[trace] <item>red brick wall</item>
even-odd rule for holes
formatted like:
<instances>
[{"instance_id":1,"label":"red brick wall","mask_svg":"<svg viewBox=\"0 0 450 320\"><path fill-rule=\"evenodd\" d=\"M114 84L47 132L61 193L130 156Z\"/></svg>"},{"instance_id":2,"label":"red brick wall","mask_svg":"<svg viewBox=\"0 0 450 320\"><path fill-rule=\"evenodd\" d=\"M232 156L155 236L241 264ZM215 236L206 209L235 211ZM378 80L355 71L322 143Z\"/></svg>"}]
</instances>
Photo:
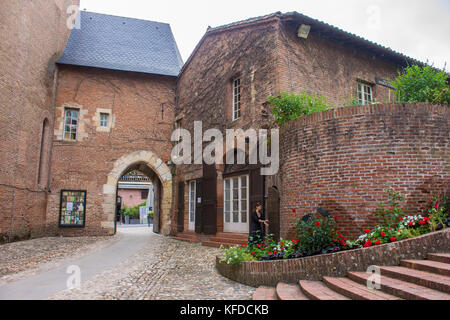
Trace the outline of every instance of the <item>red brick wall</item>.
<instances>
[{"instance_id":1,"label":"red brick wall","mask_svg":"<svg viewBox=\"0 0 450 320\"><path fill-rule=\"evenodd\" d=\"M404 205L406 212L416 214L422 210L431 196L450 191L450 150L449 145L450 111L448 106L436 106L424 104L386 104L341 108L303 117L286 124L281 131L280 146L281 168L281 236L290 238L295 237L295 219L314 212L320 207L338 216L338 226L347 236L359 236L365 228L374 226L378 220L375 215L378 202L387 201L384 189L391 188L407 196ZM297 212L292 214L294 207Z\"/></svg>"},{"instance_id":2,"label":"red brick wall","mask_svg":"<svg viewBox=\"0 0 450 320\"><path fill-rule=\"evenodd\" d=\"M361 49L356 50L354 46L344 45L332 39L326 39L313 28L308 38L304 39L298 37L296 32L301 23L280 23L278 37L277 81L279 90L298 93L303 92L325 96L329 102L335 106L342 106L350 101L350 97L357 97L357 80L363 80L373 85L373 94L375 99L380 102L390 102L391 93L388 88L375 84L376 78L392 78L397 75L399 65L379 56L375 56Z\"/></svg>"},{"instance_id":3,"label":"red brick wall","mask_svg":"<svg viewBox=\"0 0 450 320\"><path fill-rule=\"evenodd\" d=\"M51 129L53 124L55 86L56 72L55 62L62 53L70 32L66 25L67 15L66 10L69 5L78 4L79 0L41 0L31 1L0 1L0 163L0 241L39 236L43 234L45 223L46 193L45 189L48 176L49 155L51 147L51 134L47 135L42 139L43 123L46 118ZM38 184L39 159L43 160L41 164L43 183ZM42 140L44 144L42 158L40 153Z\"/></svg>"},{"instance_id":4,"label":"red brick wall","mask_svg":"<svg viewBox=\"0 0 450 320\"><path fill-rule=\"evenodd\" d=\"M174 102L176 78L126 72L69 66L60 66L56 111L54 143L52 158L52 168L51 192L48 205L47 221L50 234L79 235L108 233L109 231L102 227L102 221L108 220L103 209L104 202L104 186L107 182L107 178L117 160L136 151L151 151L164 162L170 161L171 144L170 140L174 118ZM61 189L87 190L86 225L85 229L58 229L59 199ZM72 105L79 107L82 118L79 125L79 137L76 142L62 141L61 124L63 120L63 107ZM99 132L96 117L99 109L110 109L113 122L110 132ZM145 168L134 168L148 175ZM152 180L156 176L149 176Z\"/></svg>"}]
</instances>

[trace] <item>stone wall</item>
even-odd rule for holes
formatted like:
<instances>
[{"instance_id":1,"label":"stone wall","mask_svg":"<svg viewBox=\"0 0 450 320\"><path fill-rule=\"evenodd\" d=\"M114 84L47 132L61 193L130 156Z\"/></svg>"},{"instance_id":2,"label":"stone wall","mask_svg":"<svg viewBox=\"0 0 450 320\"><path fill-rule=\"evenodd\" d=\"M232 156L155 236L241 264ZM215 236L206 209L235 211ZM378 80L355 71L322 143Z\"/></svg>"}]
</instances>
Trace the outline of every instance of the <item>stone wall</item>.
<instances>
[{"instance_id":1,"label":"stone wall","mask_svg":"<svg viewBox=\"0 0 450 320\"><path fill-rule=\"evenodd\" d=\"M57 78L55 62L63 52L70 32L66 23L69 16L66 12L69 5L78 4L79 0L13 0L15 1L0 1L0 155L0 241L41 236L44 232L46 215L46 202L49 174L49 163L52 137L49 128L53 128L55 84Z\"/></svg>"},{"instance_id":2,"label":"stone wall","mask_svg":"<svg viewBox=\"0 0 450 320\"><path fill-rule=\"evenodd\" d=\"M410 259L425 259L428 253L448 252L450 248L450 229L441 231L429 234L420 237L373 247L341 252L298 259L267 261L259 261L243 262L239 265L235 266L220 262L220 257L216 257L216 267L220 274L235 281L255 287L262 286L276 286L279 282L296 283L300 280L307 280L320 281L324 276L343 277L349 272L364 272L371 266L398 266L401 260Z\"/></svg>"},{"instance_id":3,"label":"stone wall","mask_svg":"<svg viewBox=\"0 0 450 320\"><path fill-rule=\"evenodd\" d=\"M281 178L281 236L291 238L295 236L296 219L322 208L337 216L338 228L349 238L362 234L364 229L372 227L377 223L376 211L378 203L387 200L385 189L393 189L407 197L404 204L405 212L413 214L421 213L432 196L450 192L450 150L449 146L450 110L448 106L421 104L381 104L340 108L302 117L287 124L282 128L280 136Z\"/></svg>"},{"instance_id":4,"label":"stone wall","mask_svg":"<svg viewBox=\"0 0 450 320\"><path fill-rule=\"evenodd\" d=\"M114 234L114 207L117 183L122 175L133 169L140 171L147 175L154 181L159 180L162 186L162 218L161 222L162 232L167 235L170 231L170 223L172 192L172 175L166 163L170 160L171 145L170 140L174 118L174 98L176 78L127 72L68 66L60 66L54 136L54 145L52 157L52 179L48 204L47 226L50 234L77 235L96 234ZM87 190L86 227L81 229L58 229L60 190L80 190ZM77 108L80 112L80 120L77 141L64 141L63 138L64 107ZM99 130L99 112L107 112L111 115L107 130Z\"/></svg>"}]
</instances>

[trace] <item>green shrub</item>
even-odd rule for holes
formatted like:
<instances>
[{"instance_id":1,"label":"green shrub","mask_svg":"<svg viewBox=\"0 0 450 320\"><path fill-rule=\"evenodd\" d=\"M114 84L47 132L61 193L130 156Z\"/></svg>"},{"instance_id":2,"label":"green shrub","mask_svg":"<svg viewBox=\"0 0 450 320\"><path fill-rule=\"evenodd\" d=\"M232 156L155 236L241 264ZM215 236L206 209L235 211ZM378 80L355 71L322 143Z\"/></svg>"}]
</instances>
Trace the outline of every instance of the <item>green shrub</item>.
<instances>
[{"instance_id":1,"label":"green shrub","mask_svg":"<svg viewBox=\"0 0 450 320\"><path fill-rule=\"evenodd\" d=\"M323 96L315 95L309 95L305 93L296 94L292 93L282 93L277 96L268 96L267 101L274 106L271 111L275 117L275 122L280 125L282 125L301 116L326 110L332 108L333 106L329 104Z\"/></svg>"},{"instance_id":2,"label":"green shrub","mask_svg":"<svg viewBox=\"0 0 450 320\"><path fill-rule=\"evenodd\" d=\"M422 66L415 65L406 67L403 71L398 73L398 77L391 81L392 85L398 89L395 92L396 97L399 102L428 102L436 104L450 104L450 89L448 81L448 74L442 71L438 71L430 66Z\"/></svg>"},{"instance_id":3,"label":"green shrub","mask_svg":"<svg viewBox=\"0 0 450 320\"><path fill-rule=\"evenodd\" d=\"M381 226L388 228L394 228L398 224L399 218L403 215L403 211L400 205L401 202L404 201L404 196L392 190L388 189L384 191L386 191L388 199L389 207L388 207L383 203L378 204L378 209L376 213L379 218L380 218Z\"/></svg>"},{"instance_id":4,"label":"green shrub","mask_svg":"<svg viewBox=\"0 0 450 320\"><path fill-rule=\"evenodd\" d=\"M331 246L334 245L334 241L333 237L337 234L336 227L336 223L334 219L330 217L320 218L314 217L316 216L311 216L312 218L306 221L299 219L297 222L297 226L296 230L297 234L297 238L299 242L300 249L309 255L322 253L322 251Z\"/></svg>"},{"instance_id":5,"label":"green shrub","mask_svg":"<svg viewBox=\"0 0 450 320\"><path fill-rule=\"evenodd\" d=\"M140 217L140 207L146 206L146 202L145 202L133 207L129 207L125 205L123 210L122 213L124 215L130 216L130 218L135 219L139 219Z\"/></svg>"},{"instance_id":6,"label":"green shrub","mask_svg":"<svg viewBox=\"0 0 450 320\"><path fill-rule=\"evenodd\" d=\"M245 261L256 261L257 259L249 253L246 246L235 246L227 249L226 249L222 247L220 248L224 250L224 253L220 260L220 262L224 262L230 265L238 265L242 262Z\"/></svg>"}]
</instances>

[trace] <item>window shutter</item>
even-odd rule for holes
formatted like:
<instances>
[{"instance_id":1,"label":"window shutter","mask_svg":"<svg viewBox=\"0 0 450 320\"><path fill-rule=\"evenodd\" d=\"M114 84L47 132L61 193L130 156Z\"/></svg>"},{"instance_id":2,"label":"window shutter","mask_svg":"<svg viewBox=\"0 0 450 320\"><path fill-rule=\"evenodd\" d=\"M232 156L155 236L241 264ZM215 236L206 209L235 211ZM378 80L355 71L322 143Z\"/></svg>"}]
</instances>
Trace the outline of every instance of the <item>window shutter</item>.
<instances>
[{"instance_id":1,"label":"window shutter","mask_svg":"<svg viewBox=\"0 0 450 320\"><path fill-rule=\"evenodd\" d=\"M185 186L184 182L179 182L178 187L178 211L177 228L178 232L183 232L184 230L184 186Z\"/></svg>"},{"instance_id":2,"label":"window shutter","mask_svg":"<svg viewBox=\"0 0 450 320\"><path fill-rule=\"evenodd\" d=\"M217 173L215 165L209 165L203 164L203 196L202 203L203 201L202 212L202 220L203 224L202 229L205 234L216 234L217 230L217 196L216 192L217 186Z\"/></svg>"},{"instance_id":3,"label":"window shutter","mask_svg":"<svg viewBox=\"0 0 450 320\"><path fill-rule=\"evenodd\" d=\"M250 172L250 215L255 209L256 203L260 203L263 207L265 210L264 205L264 178L265 177L260 174L260 168L256 168L258 169L252 169Z\"/></svg>"}]
</instances>

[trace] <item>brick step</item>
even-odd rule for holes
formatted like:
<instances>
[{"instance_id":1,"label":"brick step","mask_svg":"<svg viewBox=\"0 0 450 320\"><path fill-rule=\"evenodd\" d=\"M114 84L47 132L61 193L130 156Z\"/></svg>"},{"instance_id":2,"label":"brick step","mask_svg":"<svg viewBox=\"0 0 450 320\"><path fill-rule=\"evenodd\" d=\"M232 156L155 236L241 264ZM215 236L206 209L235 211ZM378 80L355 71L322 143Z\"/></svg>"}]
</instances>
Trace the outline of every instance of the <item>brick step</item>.
<instances>
[{"instance_id":1,"label":"brick step","mask_svg":"<svg viewBox=\"0 0 450 320\"><path fill-rule=\"evenodd\" d=\"M247 241L249 236L248 234L229 233L228 233L219 232L214 236L218 238L233 239L243 240Z\"/></svg>"},{"instance_id":2,"label":"brick step","mask_svg":"<svg viewBox=\"0 0 450 320\"><path fill-rule=\"evenodd\" d=\"M336 292L345 296L353 300L401 300L398 297L382 292L378 290L370 289L365 285L360 284L351 280L347 278L324 277L323 280L326 285L331 289Z\"/></svg>"},{"instance_id":3,"label":"brick step","mask_svg":"<svg viewBox=\"0 0 450 320\"><path fill-rule=\"evenodd\" d=\"M276 288L276 292L279 299L280 300L309 300L309 298L304 294L303 294L298 285L294 284L278 283L278 284Z\"/></svg>"},{"instance_id":4,"label":"brick step","mask_svg":"<svg viewBox=\"0 0 450 320\"><path fill-rule=\"evenodd\" d=\"M216 247L218 248L223 245L223 246L227 248L232 247L238 245L234 243L217 242L213 241L202 241L202 244L203 246Z\"/></svg>"},{"instance_id":5,"label":"brick step","mask_svg":"<svg viewBox=\"0 0 450 320\"><path fill-rule=\"evenodd\" d=\"M309 299L314 300L350 300L349 298L334 291L327 287L323 282L319 281L312 281L302 280L298 282L302 291Z\"/></svg>"},{"instance_id":6,"label":"brick step","mask_svg":"<svg viewBox=\"0 0 450 320\"><path fill-rule=\"evenodd\" d=\"M271 287L266 287L262 286L262 287L257 288L252 298L252 300L262 301L273 300L279 300L276 291L276 289Z\"/></svg>"},{"instance_id":7,"label":"brick step","mask_svg":"<svg viewBox=\"0 0 450 320\"><path fill-rule=\"evenodd\" d=\"M445 293L422 286L392 278L381 275L380 277L381 283L381 290L389 294L408 300L450 300L450 295ZM367 285L367 280L373 275L367 273L361 272L349 272L348 276L350 279L363 285Z\"/></svg>"},{"instance_id":8,"label":"brick step","mask_svg":"<svg viewBox=\"0 0 450 320\"><path fill-rule=\"evenodd\" d=\"M247 244L247 239L239 239L229 238L215 237L211 237L209 240L209 241L223 243L233 243L237 245L246 244Z\"/></svg>"},{"instance_id":9,"label":"brick step","mask_svg":"<svg viewBox=\"0 0 450 320\"><path fill-rule=\"evenodd\" d=\"M447 276L450 276L450 264L435 261L429 260L402 260L400 265L412 269L419 270L434 273Z\"/></svg>"},{"instance_id":10,"label":"brick step","mask_svg":"<svg viewBox=\"0 0 450 320\"><path fill-rule=\"evenodd\" d=\"M412 283L432 289L440 291L447 293L450 293L450 277L422 271L412 269L403 267L380 267L381 274L391 278L393 278Z\"/></svg>"},{"instance_id":11,"label":"brick step","mask_svg":"<svg viewBox=\"0 0 450 320\"><path fill-rule=\"evenodd\" d=\"M430 260L445 263L450 264L450 253L436 253L434 254L428 254L427 257Z\"/></svg>"}]
</instances>

